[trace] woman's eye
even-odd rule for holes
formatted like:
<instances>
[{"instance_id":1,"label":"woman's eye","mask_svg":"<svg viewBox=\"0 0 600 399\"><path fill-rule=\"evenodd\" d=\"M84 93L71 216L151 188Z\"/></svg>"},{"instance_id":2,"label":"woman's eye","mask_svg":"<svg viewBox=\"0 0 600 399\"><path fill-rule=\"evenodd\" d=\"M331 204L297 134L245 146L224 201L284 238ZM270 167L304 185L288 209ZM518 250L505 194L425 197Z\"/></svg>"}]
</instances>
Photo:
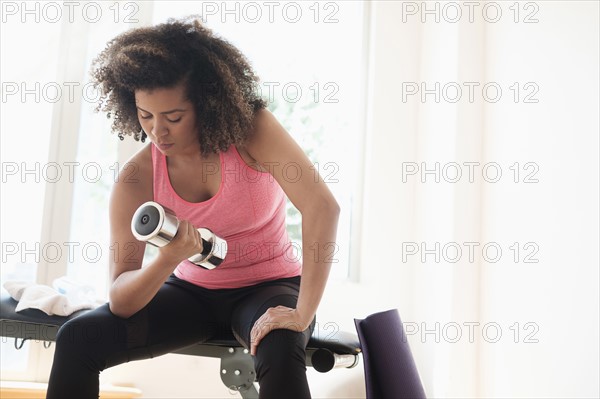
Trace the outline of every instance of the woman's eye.
<instances>
[{"instance_id":1,"label":"woman's eye","mask_svg":"<svg viewBox=\"0 0 600 399\"><path fill-rule=\"evenodd\" d=\"M143 119L149 119L153 116L150 115L146 116L143 115L139 116Z\"/></svg>"},{"instance_id":2,"label":"woman's eye","mask_svg":"<svg viewBox=\"0 0 600 399\"><path fill-rule=\"evenodd\" d=\"M180 121L181 121L182 118L181 117L175 120L172 120L167 118L168 121L172 123L176 123Z\"/></svg>"}]
</instances>

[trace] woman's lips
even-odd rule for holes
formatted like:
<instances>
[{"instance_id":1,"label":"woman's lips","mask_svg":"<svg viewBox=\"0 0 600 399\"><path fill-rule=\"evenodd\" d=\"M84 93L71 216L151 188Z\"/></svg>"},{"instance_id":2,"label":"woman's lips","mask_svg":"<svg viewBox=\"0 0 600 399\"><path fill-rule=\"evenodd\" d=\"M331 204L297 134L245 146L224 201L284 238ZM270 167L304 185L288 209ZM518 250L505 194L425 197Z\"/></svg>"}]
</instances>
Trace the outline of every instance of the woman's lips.
<instances>
[{"instance_id":1,"label":"woman's lips","mask_svg":"<svg viewBox=\"0 0 600 399\"><path fill-rule=\"evenodd\" d=\"M159 148L159 149L163 150L167 150L168 149L174 145L173 143L169 144L157 144Z\"/></svg>"}]
</instances>

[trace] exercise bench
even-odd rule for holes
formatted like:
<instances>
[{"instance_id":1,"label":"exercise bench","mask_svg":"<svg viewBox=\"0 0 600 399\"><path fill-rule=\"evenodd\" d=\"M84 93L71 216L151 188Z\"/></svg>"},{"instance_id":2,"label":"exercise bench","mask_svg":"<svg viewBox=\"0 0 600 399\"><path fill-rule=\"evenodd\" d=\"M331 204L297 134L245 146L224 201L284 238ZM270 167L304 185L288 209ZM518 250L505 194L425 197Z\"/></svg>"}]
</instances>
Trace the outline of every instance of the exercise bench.
<instances>
[{"instance_id":1,"label":"exercise bench","mask_svg":"<svg viewBox=\"0 0 600 399\"><path fill-rule=\"evenodd\" d=\"M249 351L240 344L232 334L215 337L208 341L192 345L178 350L171 353L217 358L221 359L219 374L223 382L228 388L239 392L243 399L259 398L253 361ZM15 349L20 349L27 340L43 341L46 348L55 340L60 327L69 320L90 310L83 310L76 312L69 316L50 316L37 309L26 309L20 312L15 311L17 303L12 297L2 294L0 298L0 336L15 338ZM306 348L306 365L320 372L327 372L335 368L352 368L358 364L361 351L360 342L356 335L346 332L326 330L317 325Z\"/></svg>"}]
</instances>

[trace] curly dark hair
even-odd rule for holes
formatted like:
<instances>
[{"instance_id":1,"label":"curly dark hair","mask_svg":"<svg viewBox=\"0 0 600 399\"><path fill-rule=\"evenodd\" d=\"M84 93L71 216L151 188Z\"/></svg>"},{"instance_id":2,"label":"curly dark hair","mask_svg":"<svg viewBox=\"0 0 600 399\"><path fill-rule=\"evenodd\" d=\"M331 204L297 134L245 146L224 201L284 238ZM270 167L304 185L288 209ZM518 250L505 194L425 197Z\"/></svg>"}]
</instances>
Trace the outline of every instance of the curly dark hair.
<instances>
[{"instance_id":1,"label":"curly dark hair","mask_svg":"<svg viewBox=\"0 0 600 399\"><path fill-rule=\"evenodd\" d=\"M113 117L112 129L122 141L125 135L133 135L135 140L145 142L146 134L142 130L138 120L134 94L136 90L148 90L173 87L183 82L186 87L186 97L195 107L198 137L203 157L210 152L226 151L231 144L243 144L251 130L254 113L268 105L256 90L259 80L246 57L235 47L227 41L219 37L201 23L197 16L190 16L182 19L170 19L165 23L154 26L131 29L109 41L105 49L93 60L91 73L93 85L100 91L100 99L95 111L107 111L107 118Z\"/></svg>"}]
</instances>

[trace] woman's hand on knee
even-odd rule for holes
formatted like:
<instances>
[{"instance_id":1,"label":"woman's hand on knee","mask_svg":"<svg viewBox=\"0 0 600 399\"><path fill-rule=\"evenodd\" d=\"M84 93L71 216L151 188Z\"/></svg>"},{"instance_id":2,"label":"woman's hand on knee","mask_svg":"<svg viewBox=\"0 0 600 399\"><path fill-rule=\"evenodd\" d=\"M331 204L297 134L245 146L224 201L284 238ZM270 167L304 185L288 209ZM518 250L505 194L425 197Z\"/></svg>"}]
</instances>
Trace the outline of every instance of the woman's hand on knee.
<instances>
[{"instance_id":1,"label":"woman's hand on knee","mask_svg":"<svg viewBox=\"0 0 600 399\"><path fill-rule=\"evenodd\" d=\"M250 333L251 355L256 356L256 350L261 340L271 331L277 329L287 329L298 332L301 332L305 330L310 326L310 322L306 322L297 309L287 307L282 305L270 308L260 317L256 320Z\"/></svg>"}]
</instances>

